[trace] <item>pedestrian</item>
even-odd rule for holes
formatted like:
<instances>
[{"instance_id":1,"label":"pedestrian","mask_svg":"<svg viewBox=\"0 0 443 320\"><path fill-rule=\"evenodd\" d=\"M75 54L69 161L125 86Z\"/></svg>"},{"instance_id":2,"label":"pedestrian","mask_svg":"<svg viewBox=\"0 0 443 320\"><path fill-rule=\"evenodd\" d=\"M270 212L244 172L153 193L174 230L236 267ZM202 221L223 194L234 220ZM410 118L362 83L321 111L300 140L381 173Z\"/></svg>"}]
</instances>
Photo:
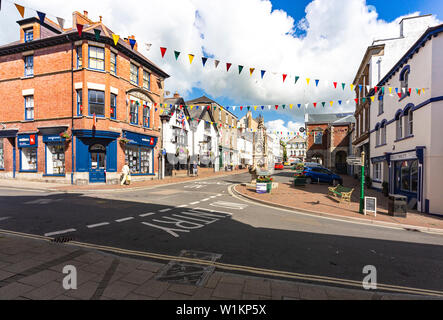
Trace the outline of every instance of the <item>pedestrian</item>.
<instances>
[{"instance_id":1,"label":"pedestrian","mask_svg":"<svg viewBox=\"0 0 443 320\"><path fill-rule=\"evenodd\" d=\"M130 171L129 167L126 162L122 169L122 178L121 185L125 184L129 185L130 183L131 178L130 175Z\"/></svg>"}]
</instances>

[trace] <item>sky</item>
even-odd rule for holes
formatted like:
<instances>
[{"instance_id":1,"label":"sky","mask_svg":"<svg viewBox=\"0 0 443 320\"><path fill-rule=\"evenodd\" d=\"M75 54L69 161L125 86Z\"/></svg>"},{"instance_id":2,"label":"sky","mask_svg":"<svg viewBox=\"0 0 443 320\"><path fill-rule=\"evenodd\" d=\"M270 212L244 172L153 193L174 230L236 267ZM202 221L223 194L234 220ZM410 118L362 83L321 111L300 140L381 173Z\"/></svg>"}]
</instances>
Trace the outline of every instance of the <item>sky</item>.
<instances>
[{"instance_id":1,"label":"sky","mask_svg":"<svg viewBox=\"0 0 443 320\"><path fill-rule=\"evenodd\" d=\"M246 107L241 112L239 106L251 106L254 115L263 114L268 129L282 131L296 131L303 123L305 113L354 112L353 93L349 88L366 50L373 40L399 36L399 21L406 16L430 13L434 15L434 25L443 20L443 0L311 0L164 0L125 1L107 0L93 1L87 0L63 1L63 6L59 0L17 0L18 4L44 12L53 20L60 16L66 20L65 25L72 25L72 12L87 10L91 19L98 21L101 14L105 24L122 37L134 35L143 54L171 76L165 82L165 89L172 94L177 91L187 101L205 94L240 117L245 114ZM21 18L13 3L8 0L2 0L0 15L0 46L18 39L18 26L15 22ZM27 8L25 17L36 16L36 12ZM166 47L167 51L163 59L159 47ZM201 60L202 56L209 58L204 68ZM275 109L275 104L286 105L286 109ZM174 50L181 51L178 60L174 56ZM189 63L188 54L194 54L193 63ZM226 71L226 62L232 63L230 70ZM145 43L151 43L150 51L146 50ZM215 68L214 59L220 60L220 64ZM262 80L260 70L266 70ZM346 89L342 90L341 83L346 83ZM334 89L333 82L337 82L338 89ZM239 64L244 67L239 75ZM287 74L284 83L281 74ZM255 68L251 76L249 68ZM301 77L295 84L295 76ZM308 87L306 77L311 79ZM316 87L314 79L320 80ZM315 109L312 102L319 103ZM326 102L325 107L321 105L322 100ZM329 101L335 101L331 107ZM252 106L258 106L255 112Z\"/></svg>"}]
</instances>

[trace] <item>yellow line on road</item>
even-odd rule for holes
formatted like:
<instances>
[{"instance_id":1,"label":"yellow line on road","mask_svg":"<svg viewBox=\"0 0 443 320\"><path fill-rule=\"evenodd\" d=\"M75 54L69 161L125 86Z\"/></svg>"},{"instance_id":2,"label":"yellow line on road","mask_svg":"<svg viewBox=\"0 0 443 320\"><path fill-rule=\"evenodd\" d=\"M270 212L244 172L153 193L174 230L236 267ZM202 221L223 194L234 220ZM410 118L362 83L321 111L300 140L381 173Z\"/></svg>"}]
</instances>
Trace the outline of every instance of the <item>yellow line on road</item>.
<instances>
[{"instance_id":1,"label":"yellow line on road","mask_svg":"<svg viewBox=\"0 0 443 320\"><path fill-rule=\"evenodd\" d=\"M305 274L283 271L268 269L245 266L229 264L204 260L182 257L146 252L125 249L107 246L93 244L74 241L71 241L63 244L110 252L161 260L168 261L172 260L182 262L204 265L213 266L220 269L246 272L256 274L278 277L325 283L330 283L355 287L362 288L362 282L353 280ZM443 291L431 290L383 284L377 283L377 289L403 293L443 297ZM0 229L0 233L48 241L53 239L48 237L5 230Z\"/></svg>"}]
</instances>

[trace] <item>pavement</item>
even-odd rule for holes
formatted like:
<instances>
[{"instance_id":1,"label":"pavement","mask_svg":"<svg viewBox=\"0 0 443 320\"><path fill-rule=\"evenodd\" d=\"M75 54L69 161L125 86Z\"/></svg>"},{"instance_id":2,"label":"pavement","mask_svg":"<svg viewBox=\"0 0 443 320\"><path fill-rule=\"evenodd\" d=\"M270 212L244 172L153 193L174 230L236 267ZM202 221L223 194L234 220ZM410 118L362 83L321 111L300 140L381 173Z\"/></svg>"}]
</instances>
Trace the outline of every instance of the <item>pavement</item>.
<instances>
[{"instance_id":1,"label":"pavement","mask_svg":"<svg viewBox=\"0 0 443 320\"><path fill-rule=\"evenodd\" d=\"M301 187L293 187L292 183L293 177L293 171L287 170L277 173L274 177L274 181L278 183L278 188L273 189L271 193L263 194L256 193L255 187L246 184L238 185L233 188L233 192L246 198L263 204L321 216L332 217L336 219L359 221L365 223L396 227L406 229L439 234L443 234L443 216L430 215L411 210L407 213L407 217L395 217L388 214L388 200L379 192L375 190L365 190L365 196L377 197L377 212L376 216L372 213L363 214L359 213L359 188L355 179L348 176L343 176L344 186L348 187L355 188L351 198L351 203L341 202L336 198L328 196L328 184L312 184Z\"/></svg>"},{"instance_id":2,"label":"pavement","mask_svg":"<svg viewBox=\"0 0 443 320\"><path fill-rule=\"evenodd\" d=\"M7 300L312 300L388 300L443 299L424 295L397 294L322 286L270 278L235 274L221 271L213 271L207 276L205 281L198 285L158 280L158 277L167 264L121 256L90 249L72 244L55 243L45 239L28 238L8 233L0 233L0 300ZM76 267L77 285L76 289L64 289L63 280L68 274L62 272L67 265Z\"/></svg>"},{"instance_id":3,"label":"pavement","mask_svg":"<svg viewBox=\"0 0 443 320\"><path fill-rule=\"evenodd\" d=\"M212 277L248 277L288 282L292 285L316 288L314 297L320 298L332 290L355 290L367 294L362 288L365 266L372 265L376 267L378 281L375 298L388 294L399 295L434 297L443 297L443 275L440 270L443 263L443 239L440 235L344 220L271 207L229 194L232 186L250 180L249 174L235 174L140 188L70 192L39 189L27 189L0 187L0 235L6 239L22 237L42 244L38 256L20 244L0 245L0 249L7 247L5 252L0 251L0 268L11 283L44 267L53 260L61 264L54 256L60 247L69 251L75 247L96 254L159 264L159 269L151 279L163 283L168 289L178 284L199 288L206 287ZM112 266L105 263L87 269L101 275L92 282L102 283L116 267L116 261ZM278 299L309 299L302 295L289 292L277 298L273 293L271 284L271 293L259 296ZM247 293L245 280L240 286L227 286L230 293L234 290L238 299ZM221 298L220 288L211 298ZM221 278L220 284L230 282ZM67 256L70 261L78 257ZM181 265L170 264L177 260ZM355 291L352 296L359 297Z\"/></svg>"}]
</instances>

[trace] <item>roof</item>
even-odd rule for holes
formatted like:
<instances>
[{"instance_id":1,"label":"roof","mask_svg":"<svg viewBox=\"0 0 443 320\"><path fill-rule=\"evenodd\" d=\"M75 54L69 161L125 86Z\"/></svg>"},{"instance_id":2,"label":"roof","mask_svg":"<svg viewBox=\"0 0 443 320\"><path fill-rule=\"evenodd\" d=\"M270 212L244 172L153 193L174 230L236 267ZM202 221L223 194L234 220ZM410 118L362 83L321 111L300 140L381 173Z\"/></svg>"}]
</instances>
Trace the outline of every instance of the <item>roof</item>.
<instances>
[{"instance_id":1,"label":"roof","mask_svg":"<svg viewBox=\"0 0 443 320\"><path fill-rule=\"evenodd\" d=\"M30 22L37 22L57 34L48 37L36 39L30 42L24 43L18 41L7 44L0 47L0 56L12 54L30 50L42 48L84 39L108 44L113 47L114 47L130 58L135 60L143 65L147 65L154 72L164 78L168 78L169 75L139 52L131 48L130 44L120 38L116 46L112 37L113 32L100 21L92 24L87 24L83 25L82 37L78 34L78 30L71 28L67 29L55 28L55 23L47 18L46 17L43 23L37 17L32 17L17 21L19 25ZM94 31L96 29L101 30L99 40L96 39Z\"/></svg>"},{"instance_id":2,"label":"roof","mask_svg":"<svg viewBox=\"0 0 443 320\"><path fill-rule=\"evenodd\" d=\"M355 117L354 119L353 113L335 113L333 114L306 114L307 118L305 122L305 123L310 124L319 124L344 123L350 123L355 122Z\"/></svg>"},{"instance_id":3,"label":"roof","mask_svg":"<svg viewBox=\"0 0 443 320\"><path fill-rule=\"evenodd\" d=\"M200 97L192 100L186 101L186 105L202 105L202 104L206 105L211 104L215 104L221 107L224 107L220 105L220 104L204 95ZM225 108L223 108L223 109L236 119L238 120L238 117L227 109Z\"/></svg>"},{"instance_id":4,"label":"roof","mask_svg":"<svg viewBox=\"0 0 443 320\"><path fill-rule=\"evenodd\" d=\"M306 142L306 139L301 136L297 136L293 138L288 141L287 142L287 143L302 142Z\"/></svg>"}]
</instances>

